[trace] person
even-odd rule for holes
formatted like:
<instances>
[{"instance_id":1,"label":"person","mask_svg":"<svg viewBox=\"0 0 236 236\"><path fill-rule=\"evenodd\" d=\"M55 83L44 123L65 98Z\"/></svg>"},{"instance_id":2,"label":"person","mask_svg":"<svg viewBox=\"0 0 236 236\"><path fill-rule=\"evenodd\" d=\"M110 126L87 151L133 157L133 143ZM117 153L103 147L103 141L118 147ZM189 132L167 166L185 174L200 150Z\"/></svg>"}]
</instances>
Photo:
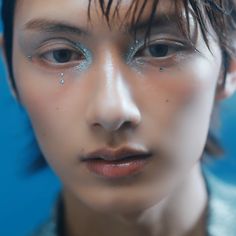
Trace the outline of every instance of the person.
<instances>
[{"instance_id":1,"label":"person","mask_svg":"<svg viewBox=\"0 0 236 236\"><path fill-rule=\"evenodd\" d=\"M38 231L37 235L98 236L164 236L201 236L205 235L222 236L232 236L236 234L235 221L236 217L233 202L235 190L220 186L209 173L204 172L202 161L206 153L215 154L220 153L220 148L210 129L214 111L220 101L232 95L235 89L236 62L234 57L233 40L233 33L235 29L235 3L231 0L184 0L155 0L149 1L125 0L65 0L3 0L2 11L5 55L11 81L18 100L27 110L38 142L44 158L60 179L63 187L53 218ZM213 189L218 191L217 197Z\"/></svg>"}]
</instances>

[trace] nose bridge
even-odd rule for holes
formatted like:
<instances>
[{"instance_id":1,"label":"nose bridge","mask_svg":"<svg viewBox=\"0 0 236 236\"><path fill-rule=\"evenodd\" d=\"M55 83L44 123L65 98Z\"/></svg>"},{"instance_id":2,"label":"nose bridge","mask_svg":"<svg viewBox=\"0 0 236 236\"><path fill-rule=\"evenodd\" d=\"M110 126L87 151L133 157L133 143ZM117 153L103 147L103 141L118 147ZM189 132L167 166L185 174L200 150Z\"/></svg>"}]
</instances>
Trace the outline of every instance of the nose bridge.
<instances>
[{"instance_id":1,"label":"nose bridge","mask_svg":"<svg viewBox=\"0 0 236 236\"><path fill-rule=\"evenodd\" d=\"M109 100L109 103L119 102L119 98L117 101L117 95L119 95L119 92L124 92L123 89L125 89L124 86L122 88L122 84L120 72L117 65L115 67L115 61L111 54L112 53L107 52L106 53L101 75L101 90L99 90L98 91L99 95L104 96L102 95L107 96L107 100ZM106 101L104 100L102 99L102 101ZM104 88L104 91L101 91L103 90Z\"/></svg>"},{"instance_id":2,"label":"nose bridge","mask_svg":"<svg viewBox=\"0 0 236 236\"><path fill-rule=\"evenodd\" d=\"M103 60L100 61L98 70L97 71L97 87L93 98L88 109L88 120L90 125L94 125L99 126L106 130L113 131L121 128L125 123L130 125L135 126L139 123L140 119L140 114L139 110L132 97L132 95L127 82L122 71L122 66L120 66L119 60L108 51L102 55L104 55Z\"/></svg>"},{"instance_id":3,"label":"nose bridge","mask_svg":"<svg viewBox=\"0 0 236 236\"><path fill-rule=\"evenodd\" d=\"M104 96L105 99L101 98L100 102L106 102L107 106L103 106L105 107L119 111L118 110L126 105L128 105L130 100L131 100L131 95L124 77L120 68L119 67L119 62L113 58L111 54L107 52L106 56L105 61L103 68L103 72L101 76L101 81L102 79L100 91L99 89L98 92L100 96Z\"/></svg>"}]
</instances>

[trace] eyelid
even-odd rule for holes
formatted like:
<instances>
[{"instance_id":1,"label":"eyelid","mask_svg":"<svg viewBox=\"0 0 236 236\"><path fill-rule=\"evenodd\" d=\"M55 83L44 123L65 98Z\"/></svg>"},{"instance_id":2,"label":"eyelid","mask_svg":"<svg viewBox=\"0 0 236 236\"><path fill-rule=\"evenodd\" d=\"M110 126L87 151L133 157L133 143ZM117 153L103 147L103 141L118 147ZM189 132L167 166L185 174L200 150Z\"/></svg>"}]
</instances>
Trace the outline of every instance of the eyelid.
<instances>
[{"instance_id":1,"label":"eyelid","mask_svg":"<svg viewBox=\"0 0 236 236\"><path fill-rule=\"evenodd\" d=\"M69 62L62 63L58 63L56 62L52 64L56 64L54 65L59 64L61 64L59 65L65 64L63 65L71 63L74 61L79 61L84 59L82 57L85 56L81 53L77 53L79 52L68 49L64 48L63 48L61 49L53 49L55 50L45 51L47 52L40 54L42 55L39 55L40 58L45 60L50 61L49 59L46 59L46 56L50 56L50 53L52 57L53 55L53 53L57 51L63 50L67 50L71 52L73 56L74 53L74 55L78 54L76 55L80 54L82 55L81 59L79 60L72 60ZM51 62L53 61L52 59Z\"/></svg>"},{"instance_id":2,"label":"eyelid","mask_svg":"<svg viewBox=\"0 0 236 236\"><path fill-rule=\"evenodd\" d=\"M140 52L148 48L149 46L160 43L161 44L165 44L171 46L181 47L184 50L195 50L195 48L193 44L189 41L185 39L181 38L181 40L173 36L164 34L159 34L158 35L154 35L154 36L149 38L145 43L145 40L144 39L140 40L136 40L138 41L138 44L136 46L135 44L130 48L132 48L128 54L127 55L127 61L129 61Z\"/></svg>"},{"instance_id":3,"label":"eyelid","mask_svg":"<svg viewBox=\"0 0 236 236\"><path fill-rule=\"evenodd\" d=\"M149 47L150 46L157 44L161 44L175 47L188 48L192 48L192 45L187 41L182 41L174 39L166 39L162 38L160 39L154 39L149 41L148 44L144 45L143 48L144 49Z\"/></svg>"},{"instance_id":4,"label":"eyelid","mask_svg":"<svg viewBox=\"0 0 236 236\"><path fill-rule=\"evenodd\" d=\"M67 38L61 37L55 37L57 38L52 38L46 39L39 44L34 50L35 52L32 56L40 54L40 52L46 51L50 51L58 49L70 49L75 51L80 52L86 57L91 57L92 54L88 48L78 41L75 41Z\"/></svg>"},{"instance_id":5,"label":"eyelid","mask_svg":"<svg viewBox=\"0 0 236 236\"><path fill-rule=\"evenodd\" d=\"M86 64L91 64L92 56L92 54L89 49L88 49L79 42L77 40L76 42L66 38L60 38L56 37L58 38L51 38L41 42L39 46L34 48L34 53L32 53L32 61L33 61L40 66L47 67L50 69L54 70L61 69L68 69L77 66L83 62L81 61L87 61ZM81 55L81 60L72 60L68 62L64 63L60 63L54 62L51 60L47 60L44 56L58 50L68 50L75 54L80 55Z\"/></svg>"},{"instance_id":6,"label":"eyelid","mask_svg":"<svg viewBox=\"0 0 236 236\"><path fill-rule=\"evenodd\" d=\"M37 52L33 58L34 59L35 57L35 59L40 61L40 59L42 63L50 65L55 67L59 67L73 65L77 63L80 61L84 60L85 57L82 51L80 50L75 49L63 46L61 47L55 46L55 48L51 48L47 50L47 49ZM59 51L61 50L67 50L71 51L72 54L77 55L81 55L81 60L72 60L68 62L62 63L53 62L53 60L51 60L47 59L47 56L52 56L55 51Z\"/></svg>"},{"instance_id":7,"label":"eyelid","mask_svg":"<svg viewBox=\"0 0 236 236\"><path fill-rule=\"evenodd\" d=\"M53 52L51 51L66 49L74 51L78 51L82 53L83 53L83 50L74 45L73 44L60 41L58 42L47 42L41 45L36 49L36 53L35 54L37 55L48 52Z\"/></svg>"},{"instance_id":8,"label":"eyelid","mask_svg":"<svg viewBox=\"0 0 236 236\"><path fill-rule=\"evenodd\" d=\"M163 38L153 39L149 40L148 43L147 43L137 50L136 55L139 56L144 52L149 49L150 46L160 45L164 45L169 46L169 49L173 51L175 51L164 57L158 58L153 57L157 60L163 60L168 58L174 55L174 54L178 54L182 51L183 53L189 51L195 51L195 48L189 41L185 40L181 40L166 38L161 37Z\"/></svg>"},{"instance_id":9,"label":"eyelid","mask_svg":"<svg viewBox=\"0 0 236 236\"><path fill-rule=\"evenodd\" d=\"M136 49L134 54L129 59L129 63L132 63L133 66L140 66L144 68L147 66L150 66L154 68L158 68L163 66L166 67L176 66L177 64L181 63L190 56L194 54L196 51L196 47L191 42L186 39L180 38L179 40L175 37L169 37L165 35L158 35L155 37L150 37L150 39L146 42L141 45ZM150 46L154 45L156 44L163 44L169 46L171 51L169 54L164 57L154 57L150 55L143 55L146 54L144 50L148 50Z\"/></svg>"}]
</instances>

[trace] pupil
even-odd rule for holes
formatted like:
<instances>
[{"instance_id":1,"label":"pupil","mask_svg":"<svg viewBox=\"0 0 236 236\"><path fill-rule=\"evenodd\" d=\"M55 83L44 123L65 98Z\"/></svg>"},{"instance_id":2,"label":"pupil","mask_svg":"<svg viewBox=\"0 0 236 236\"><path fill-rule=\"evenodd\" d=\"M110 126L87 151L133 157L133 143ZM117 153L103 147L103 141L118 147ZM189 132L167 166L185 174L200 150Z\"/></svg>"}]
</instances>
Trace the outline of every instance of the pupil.
<instances>
[{"instance_id":1,"label":"pupil","mask_svg":"<svg viewBox=\"0 0 236 236\"><path fill-rule=\"evenodd\" d=\"M164 57L168 54L169 46L160 44L158 45L151 45L149 48L150 54L155 57Z\"/></svg>"},{"instance_id":2,"label":"pupil","mask_svg":"<svg viewBox=\"0 0 236 236\"><path fill-rule=\"evenodd\" d=\"M63 49L65 50L58 50L54 52L53 51L53 56L56 61L60 63L65 63L69 61L70 61L71 57L71 52L69 50Z\"/></svg>"}]
</instances>

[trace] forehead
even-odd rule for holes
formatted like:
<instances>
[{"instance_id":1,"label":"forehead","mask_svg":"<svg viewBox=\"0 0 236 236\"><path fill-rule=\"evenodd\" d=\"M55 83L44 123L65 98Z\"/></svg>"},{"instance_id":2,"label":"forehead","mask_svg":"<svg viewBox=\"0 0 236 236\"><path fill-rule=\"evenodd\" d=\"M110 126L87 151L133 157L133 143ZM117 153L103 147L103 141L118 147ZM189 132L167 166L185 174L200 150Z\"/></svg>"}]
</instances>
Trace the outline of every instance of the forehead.
<instances>
[{"instance_id":1,"label":"forehead","mask_svg":"<svg viewBox=\"0 0 236 236\"><path fill-rule=\"evenodd\" d=\"M174 1L172 0L161 0L157 1L153 0L145 1L147 0L115 0L111 1L107 0L103 1L95 0L49 0L45 1L37 0L18 0L17 2L15 16L16 22L28 21L34 18L50 18L54 20L61 19L67 19L68 23L74 24L84 25L88 25L88 20L89 12L91 17L90 21L93 25L98 23L104 24L104 20L107 20L106 15L110 18L109 22L112 26L112 24L117 25L117 21L124 22L129 22L134 21L137 19L148 19L154 8L156 14L166 15L166 19L171 19L176 16L175 7L176 2L183 2L179 0ZM102 10L101 2L104 2L104 7ZM156 8L155 6L155 2L159 2Z\"/></svg>"}]
</instances>

